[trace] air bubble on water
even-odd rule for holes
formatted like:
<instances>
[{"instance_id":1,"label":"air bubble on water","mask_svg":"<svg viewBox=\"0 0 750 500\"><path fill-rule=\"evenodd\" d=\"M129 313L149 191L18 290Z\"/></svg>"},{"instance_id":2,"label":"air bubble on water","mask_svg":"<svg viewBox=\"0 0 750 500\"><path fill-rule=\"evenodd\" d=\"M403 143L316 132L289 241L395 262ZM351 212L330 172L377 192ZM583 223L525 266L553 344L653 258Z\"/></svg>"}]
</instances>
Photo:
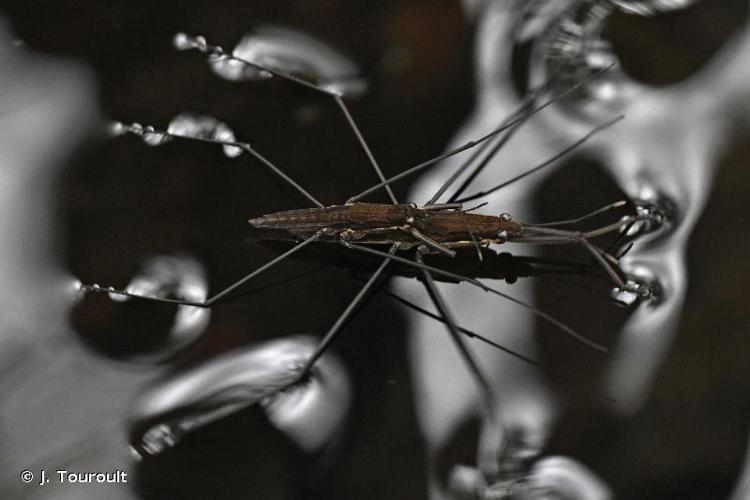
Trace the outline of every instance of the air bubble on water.
<instances>
[{"instance_id":1,"label":"air bubble on water","mask_svg":"<svg viewBox=\"0 0 750 500\"><path fill-rule=\"evenodd\" d=\"M187 137L192 137L217 141L230 142L236 142L234 133L228 125L208 115L195 114L186 112L182 113L171 120L167 130L170 134ZM223 151L226 156L233 158L242 154L243 149L235 146L223 145Z\"/></svg>"},{"instance_id":2,"label":"air bubble on water","mask_svg":"<svg viewBox=\"0 0 750 500\"><path fill-rule=\"evenodd\" d=\"M260 404L269 417L269 421L296 443L302 450L310 453L320 450L341 428L351 400L349 379L341 363L332 354L325 354L319 359L310 375L303 382L298 382L301 368L315 349L317 342L313 337L292 337L240 348L180 373L174 374L154 383L137 401L131 414L131 419L134 423L131 445L147 454L155 455L175 445L183 435L254 404Z\"/></svg>"},{"instance_id":3,"label":"air bubble on water","mask_svg":"<svg viewBox=\"0 0 750 500\"><path fill-rule=\"evenodd\" d=\"M328 90L347 96L358 96L366 90L367 85L359 76L359 69L352 61L330 46L311 36L291 29L271 26L260 26L253 33L245 35L234 49L232 55L238 59L215 57L210 60L211 68L220 76L231 81L249 81L269 78L273 75L262 68L289 74L316 84ZM255 68L252 64L260 66Z\"/></svg>"}]
</instances>

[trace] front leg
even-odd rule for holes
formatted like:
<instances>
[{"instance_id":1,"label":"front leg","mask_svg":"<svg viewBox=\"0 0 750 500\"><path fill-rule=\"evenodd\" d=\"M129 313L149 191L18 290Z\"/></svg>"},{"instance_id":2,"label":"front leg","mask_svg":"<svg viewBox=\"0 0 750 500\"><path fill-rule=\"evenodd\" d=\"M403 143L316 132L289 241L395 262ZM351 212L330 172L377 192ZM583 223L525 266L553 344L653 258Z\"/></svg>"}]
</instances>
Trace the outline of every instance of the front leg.
<instances>
[{"instance_id":1,"label":"front leg","mask_svg":"<svg viewBox=\"0 0 750 500\"><path fill-rule=\"evenodd\" d=\"M431 248L450 257L455 257L456 253L455 251L425 235L417 229L409 225L400 226L399 229L410 234L415 238Z\"/></svg>"}]
</instances>

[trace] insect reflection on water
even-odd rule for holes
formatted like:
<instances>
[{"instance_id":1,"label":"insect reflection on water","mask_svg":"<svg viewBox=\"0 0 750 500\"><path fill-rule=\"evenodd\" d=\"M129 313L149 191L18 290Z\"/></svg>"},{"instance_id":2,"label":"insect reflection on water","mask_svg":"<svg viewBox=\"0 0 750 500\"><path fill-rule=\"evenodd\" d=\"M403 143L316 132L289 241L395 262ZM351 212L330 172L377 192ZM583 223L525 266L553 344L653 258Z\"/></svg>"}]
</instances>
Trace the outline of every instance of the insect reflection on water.
<instances>
[{"instance_id":1,"label":"insect reflection on water","mask_svg":"<svg viewBox=\"0 0 750 500\"><path fill-rule=\"evenodd\" d=\"M85 290L166 303L205 308L229 300L241 286L317 241L327 240L379 259L376 269L367 278L365 284L327 332L320 344L308 348L286 368L288 376L272 381L241 381L245 388L255 383L266 386L259 396L249 397L235 406L257 402L299 387L302 381L319 376L316 365L355 310L381 282L388 269L398 266L414 274L421 280L473 377L482 396L484 417L491 423L495 420L494 395L482 372L465 346L464 331L458 324L433 281L440 278L466 283L526 308L564 332L593 348L606 351L604 347L583 338L567 325L479 280L432 264L437 254L452 258L458 249L469 250L462 258L492 259L486 248L490 244L512 241L545 244L577 244L624 294L647 295L649 291L624 279L616 266L616 259L590 242L593 237L624 232L642 218L631 215L586 232L563 229L622 206L617 203L574 220L532 225L516 222L508 216L482 216L462 204L484 195L462 196L465 186L454 193L446 203L438 203L438 199L457 179L460 173L482 167L467 161L428 202L421 206L399 203L391 188L391 183L423 170L448 157L492 141L504 142L529 117L561 96L545 96L544 88L532 93L519 110L491 132L461 147L420 164L390 178L384 175L350 113L344 99L347 89L360 89L347 70L340 74L322 74L309 67L289 65L289 56L296 62L293 51L285 51L275 59L255 61L232 55L198 37L178 35L175 42L180 49L196 49L207 54L215 71L242 80L278 77L330 96L338 106L380 180L379 184L348 199L345 204L327 207L250 144L236 140L230 128L211 117L182 115L174 119L166 130L138 124L118 124L115 132L135 134L151 145L161 145L178 138L221 145L228 157L246 153L272 171L317 208L267 214L249 221L254 227L275 231L273 238L292 239L296 244L234 284L204 300L192 300L173 292L171 296L149 296L132 289L121 290L97 285L83 285ZM211 392L183 431L189 431L225 414L221 399ZM498 477L496 442L490 439L481 453L480 466L490 482ZM153 440L141 451L160 450L153 441L175 445L175 433L156 425L147 429L141 437ZM172 405L148 410L143 418L157 422L160 415L173 414L196 401L181 400ZM358 200L382 188L393 204L367 204ZM309 73L318 78L314 82L287 71ZM585 136L561 152L560 156L570 151L589 137ZM582 270L581 266L559 266L558 271ZM228 388L236 404L238 386ZM534 168L532 172L552 162L556 157ZM591 133L614 124L613 119ZM503 186L499 185L486 191L490 192Z\"/></svg>"}]
</instances>

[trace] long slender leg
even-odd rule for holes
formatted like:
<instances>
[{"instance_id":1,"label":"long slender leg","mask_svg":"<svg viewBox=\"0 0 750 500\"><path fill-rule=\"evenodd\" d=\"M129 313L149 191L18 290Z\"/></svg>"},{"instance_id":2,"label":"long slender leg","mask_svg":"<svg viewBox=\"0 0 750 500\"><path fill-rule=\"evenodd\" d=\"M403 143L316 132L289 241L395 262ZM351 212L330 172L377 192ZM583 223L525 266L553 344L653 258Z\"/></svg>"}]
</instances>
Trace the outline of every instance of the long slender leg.
<instances>
[{"instance_id":1,"label":"long slender leg","mask_svg":"<svg viewBox=\"0 0 750 500\"><path fill-rule=\"evenodd\" d=\"M496 349L504 352L524 362L534 366L541 367L540 363L522 354L495 342L484 336L466 328L457 325L456 329L469 338L478 340ZM401 296L389 290L382 289L378 291L384 294L402 305L419 313L442 323L446 323L445 318L437 314L431 312L408 300Z\"/></svg>"},{"instance_id":2,"label":"long slender leg","mask_svg":"<svg viewBox=\"0 0 750 500\"><path fill-rule=\"evenodd\" d=\"M484 416L482 423L482 432L480 438L477 460L480 467L484 474L494 477L498 471L498 460L502 443L502 426L496 415L496 398L492 387L469 349L460 334L454 317L444 298L435 284L430 271L422 269L423 283L428 293L439 312L464 363L467 367L478 389ZM416 256L416 262L422 264L421 252L417 249Z\"/></svg>"},{"instance_id":3,"label":"long slender leg","mask_svg":"<svg viewBox=\"0 0 750 500\"><path fill-rule=\"evenodd\" d=\"M450 257L455 257L456 252L450 249L438 242L431 238L430 238L415 228L409 226L407 230L412 236L421 241L428 246L441 253Z\"/></svg>"},{"instance_id":4,"label":"long slender leg","mask_svg":"<svg viewBox=\"0 0 750 500\"><path fill-rule=\"evenodd\" d=\"M527 309L543 320L551 324L563 332L590 347L599 351L606 353L608 352L607 348L586 338L567 325L548 314L529 304L506 294L494 288L489 286L477 279L443 270L423 263L419 263L396 255L392 255L373 248L352 243L348 243L348 247L364 253L386 257L390 257L394 262L398 262L415 268L427 270L435 274L442 275L457 281L468 283L485 291L501 297Z\"/></svg>"},{"instance_id":5,"label":"long slender leg","mask_svg":"<svg viewBox=\"0 0 750 500\"><path fill-rule=\"evenodd\" d=\"M352 116L346 104L340 95L335 95L334 98L337 104L341 110L366 154L373 168L381 182L385 182L385 177L380 167ZM385 189L393 204L399 204L390 186L386 184Z\"/></svg>"},{"instance_id":6,"label":"long slender leg","mask_svg":"<svg viewBox=\"0 0 750 500\"><path fill-rule=\"evenodd\" d=\"M385 258L381 263L377 270L373 273L365 284L356 295L330 328L307 361L301 371L299 378L301 379L309 373L315 363L330 345L341 330L341 328L357 307L367 295L390 262L390 258Z\"/></svg>"},{"instance_id":7,"label":"long slender leg","mask_svg":"<svg viewBox=\"0 0 750 500\"><path fill-rule=\"evenodd\" d=\"M188 140L218 145L236 147L245 151L254 157L268 168L279 177L309 200L315 205L322 208L324 205L306 190L274 164L256 150L247 142L230 141L205 137L182 135L152 128L133 125L121 124L125 133L126 132L143 137L151 135L160 136L183 140Z\"/></svg>"},{"instance_id":8,"label":"long slender leg","mask_svg":"<svg viewBox=\"0 0 750 500\"><path fill-rule=\"evenodd\" d=\"M440 187L425 205L433 205L445 192L475 161L486 149L492 145L492 141L487 141L474 151L471 156L464 161ZM520 116L523 116L523 112L530 107L537 93L533 93L528 95L514 113L501 122L498 126L503 127ZM518 122L501 137L496 145L492 147L492 151L485 158L482 163L486 164L486 159L493 156L506 144L513 134L526 120L518 121ZM468 182L476 175L477 170L476 168L469 177ZM454 194L453 197L459 197Z\"/></svg>"},{"instance_id":9,"label":"long slender leg","mask_svg":"<svg viewBox=\"0 0 750 500\"><path fill-rule=\"evenodd\" d=\"M443 319L451 335L452 339L464 362L467 366L479 390L482 402L489 416L494 413L495 397L494 393L487 379L465 343L463 338L460 334L458 327L452 312L447 305L442 295L435 284L430 272L426 269L422 269L423 282L428 293L433 302ZM417 251L416 262L422 264L421 254Z\"/></svg>"},{"instance_id":10,"label":"long slender leg","mask_svg":"<svg viewBox=\"0 0 750 500\"><path fill-rule=\"evenodd\" d=\"M543 370L544 368L539 362L493 341L473 331L457 325L457 329L466 336L480 341L490 346L506 353L530 365ZM397 294L389 290L379 288L378 292L384 294L400 304L428 317L445 324L445 320L442 316L433 313L419 306ZM598 391L594 395L611 403L616 402L612 397Z\"/></svg>"},{"instance_id":11,"label":"long slender leg","mask_svg":"<svg viewBox=\"0 0 750 500\"><path fill-rule=\"evenodd\" d=\"M332 97L342 112L354 134L367 156L370 163L382 183L386 180L382 171L363 136L360 131L340 93L315 83L295 76L289 73L237 57L225 51L221 47L207 43L203 37L193 37L183 34L179 34L179 45L185 49L192 48L211 56L239 62L248 66L324 94ZM389 185L385 187L392 204L399 204Z\"/></svg>"},{"instance_id":12,"label":"long slender leg","mask_svg":"<svg viewBox=\"0 0 750 500\"><path fill-rule=\"evenodd\" d=\"M607 254L590 243L588 239L605 234L619 229L622 225L624 221L620 221L609 225L583 233L556 229L545 227L531 226L527 227L530 232L543 235L537 241L532 234L531 239L525 238L526 241L535 242L539 243L543 241L549 244L558 243L562 244L569 243L577 243L582 245L596 260L610 277L616 285L622 289L627 289L626 285L620 276L606 259Z\"/></svg>"},{"instance_id":13,"label":"long slender leg","mask_svg":"<svg viewBox=\"0 0 750 500\"><path fill-rule=\"evenodd\" d=\"M146 296L112 288L104 287L97 285L81 285L81 289L93 292L106 293L136 298L156 302L191 306L205 308L209 308L228 294L257 276L289 257L309 244L317 240L321 235L319 232L298 244L286 252L251 272L233 284L211 297L204 301L191 301L176 299L163 298Z\"/></svg>"},{"instance_id":14,"label":"long slender leg","mask_svg":"<svg viewBox=\"0 0 750 500\"><path fill-rule=\"evenodd\" d=\"M489 163L510 140L521 127L530 117L528 116L510 129L493 145L491 149L474 168L453 194L450 197L448 201L451 202L457 200L482 171L484 170Z\"/></svg>"},{"instance_id":15,"label":"long slender leg","mask_svg":"<svg viewBox=\"0 0 750 500\"><path fill-rule=\"evenodd\" d=\"M579 88L609 70L610 66L585 78L567 89L530 110L529 112L507 123L500 126L475 140L470 141L461 146L448 151L433 158L423 162L389 178L384 181L369 188L353 196L347 200L350 203L358 200L382 188L406 177L417 173L445 159L477 146L517 124L518 122L526 119L541 111L566 95L576 91Z\"/></svg>"},{"instance_id":16,"label":"long slender leg","mask_svg":"<svg viewBox=\"0 0 750 500\"><path fill-rule=\"evenodd\" d=\"M486 196L518 181L556 162L557 160L573 151L587 141L596 134L612 126L623 119L623 114L596 127L572 144L568 146L550 158L512 178L490 188L456 200L451 200L461 203L478 199Z\"/></svg>"},{"instance_id":17,"label":"long slender leg","mask_svg":"<svg viewBox=\"0 0 750 500\"><path fill-rule=\"evenodd\" d=\"M625 206L628 202L624 200L620 200L595 210L577 218L541 223L530 224L531 226L538 227L545 227L569 225L577 224L611 210Z\"/></svg>"}]
</instances>

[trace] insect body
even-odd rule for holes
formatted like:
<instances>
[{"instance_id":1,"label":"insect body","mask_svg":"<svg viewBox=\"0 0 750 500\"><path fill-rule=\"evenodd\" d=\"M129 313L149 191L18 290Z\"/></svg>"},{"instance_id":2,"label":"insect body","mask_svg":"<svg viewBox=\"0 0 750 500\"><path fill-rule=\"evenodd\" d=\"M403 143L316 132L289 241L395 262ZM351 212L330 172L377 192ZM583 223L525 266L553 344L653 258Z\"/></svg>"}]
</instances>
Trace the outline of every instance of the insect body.
<instances>
[{"instance_id":1,"label":"insect body","mask_svg":"<svg viewBox=\"0 0 750 500\"><path fill-rule=\"evenodd\" d=\"M374 244L395 244L400 251L424 244L444 253L453 253L450 249L480 244L503 243L510 239L523 237L523 226L506 215L496 216L473 214L460 210L460 205L436 205L421 207L411 204L353 203L342 205L279 212L249 220L250 224L256 228L283 231L296 238L305 239L320 231L320 240Z\"/></svg>"}]
</instances>

